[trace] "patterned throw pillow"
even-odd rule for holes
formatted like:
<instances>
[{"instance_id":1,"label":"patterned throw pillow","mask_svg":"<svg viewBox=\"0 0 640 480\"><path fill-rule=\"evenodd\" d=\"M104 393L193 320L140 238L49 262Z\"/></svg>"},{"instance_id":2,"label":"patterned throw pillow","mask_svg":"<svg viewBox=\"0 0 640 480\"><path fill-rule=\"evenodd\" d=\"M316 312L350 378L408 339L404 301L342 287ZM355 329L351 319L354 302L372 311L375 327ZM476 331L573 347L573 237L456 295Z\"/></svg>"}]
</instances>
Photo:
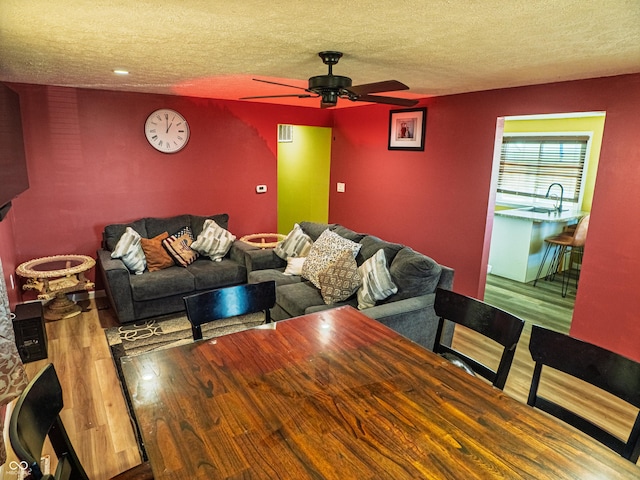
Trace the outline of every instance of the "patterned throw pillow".
<instances>
[{"instance_id":1,"label":"patterned throw pillow","mask_svg":"<svg viewBox=\"0 0 640 480\"><path fill-rule=\"evenodd\" d=\"M320 290L320 284L318 279L318 275L334 262L341 253L346 250L350 251L354 258L360 249L361 245L352 241L343 238L337 234L327 229L318 238L313 244L302 267L302 276L313 283Z\"/></svg>"},{"instance_id":2,"label":"patterned throw pillow","mask_svg":"<svg viewBox=\"0 0 640 480\"><path fill-rule=\"evenodd\" d=\"M293 229L284 240L278 243L274 249L275 254L284 260L286 260L290 257L302 257L306 256L313 243L310 237L304 233L300 225L296 223Z\"/></svg>"},{"instance_id":3,"label":"patterned throw pillow","mask_svg":"<svg viewBox=\"0 0 640 480\"><path fill-rule=\"evenodd\" d=\"M177 264L186 267L195 261L198 258L199 254L190 247L193 242L193 237L191 229L189 226L183 228L178 232L162 241L164 247Z\"/></svg>"},{"instance_id":4,"label":"patterned throw pillow","mask_svg":"<svg viewBox=\"0 0 640 480\"><path fill-rule=\"evenodd\" d=\"M138 275L143 273L147 265L145 255L141 245L141 237L133 228L127 227L117 243L111 254L111 258L118 258L122 260L128 270Z\"/></svg>"},{"instance_id":5,"label":"patterned throw pillow","mask_svg":"<svg viewBox=\"0 0 640 480\"><path fill-rule=\"evenodd\" d=\"M383 300L398 291L397 287L393 282L386 263L386 258L382 249L380 249L359 267L358 271L362 279L362 285L357 292L358 304L358 309L363 309L375 306L376 301Z\"/></svg>"},{"instance_id":6,"label":"patterned throw pillow","mask_svg":"<svg viewBox=\"0 0 640 480\"><path fill-rule=\"evenodd\" d=\"M162 241L168 237L168 232L164 232L151 239L147 239L141 238L141 243L146 259L147 265L149 272L161 270L174 265L174 261L162 245Z\"/></svg>"},{"instance_id":7,"label":"patterned throw pillow","mask_svg":"<svg viewBox=\"0 0 640 480\"><path fill-rule=\"evenodd\" d=\"M351 251L345 249L337 258L337 259L318 275L321 293L324 301L328 305L343 301L349 298L359 288L362 283L361 277L358 272L358 267Z\"/></svg>"},{"instance_id":8,"label":"patterned throw pillow","mask_svg":"<svg viewBox=\"0 0 640 480\"><path fill-rule=\"evenodd\" d=\"M203 255L207 256L213 261L220 262L230 249L236 237L228 231L221 227L213 220L208 219L204 222L203 231L191 245L191 248Z\"/></svg>"}]
</instances>

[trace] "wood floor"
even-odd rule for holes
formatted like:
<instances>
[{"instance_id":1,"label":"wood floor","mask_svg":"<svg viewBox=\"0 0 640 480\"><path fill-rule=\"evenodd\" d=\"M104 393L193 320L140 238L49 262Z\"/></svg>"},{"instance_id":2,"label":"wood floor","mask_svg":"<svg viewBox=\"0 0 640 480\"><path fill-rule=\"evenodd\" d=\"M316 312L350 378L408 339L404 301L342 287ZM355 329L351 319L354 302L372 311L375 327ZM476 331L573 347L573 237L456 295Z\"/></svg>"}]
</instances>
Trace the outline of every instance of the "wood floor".
<instances>
[{"instance_id":1,"label":"wood floor","mask_svg":"<svg viewBox=\"0 0 640 480\"><path fill-rule=\"evenodd\" d=\"M92 300L90 309L75 317L46 324L49 342L49 359L25 364L30 378L50 361L54 363L63 387L65 408L62 413L63 421L91 480L103 480L140 463L140 456L103 329L117 325L109 309L97 309ZM560 283L539 282L535 289L530 286L504 280L499 277L489 276L485 299L489 303L499 306L523 318L526 324L505 389L506 394L526 403L532 369L532 363L527 347L532 322L564 332L568 331L571 319L575 290L571 290L566 300L560 296ZM621 435L626 435L636 413L618 401L581 390L575 394L575 381L552 377L548 380L549 390L541 390L550 395L557 395L579 403L582 409L594 419ZM496 354L486 343L472 334L458 329L454 338L455 345L473 355L484 356L488 364ZM2 470L2 480L16 480L16 473L7 468L14 456L8 445L8 462Z\"/></svg>"}]
</instances>

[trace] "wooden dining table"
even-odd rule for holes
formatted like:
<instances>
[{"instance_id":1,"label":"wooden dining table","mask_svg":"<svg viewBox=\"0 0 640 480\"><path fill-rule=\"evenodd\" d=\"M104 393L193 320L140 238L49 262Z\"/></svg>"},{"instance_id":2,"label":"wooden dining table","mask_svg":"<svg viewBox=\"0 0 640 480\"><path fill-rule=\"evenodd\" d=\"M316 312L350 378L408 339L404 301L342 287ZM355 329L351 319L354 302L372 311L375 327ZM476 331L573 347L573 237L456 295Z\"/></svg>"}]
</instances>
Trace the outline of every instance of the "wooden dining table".
<instances>
[{"instance_id":1,"label":"wooden dining table","mask_svg":"<svg viewBox=\"0 0 640 480\"><path fill-rule=\"evenodd\" d=\"M133 409L155 479L405 479L580 479L640 479L640 468L580 432L508 396L481 379L476 378L351 307L341 307L270 324L237 333L122 359L122 369Z\"/></svg>"}]
</instances>

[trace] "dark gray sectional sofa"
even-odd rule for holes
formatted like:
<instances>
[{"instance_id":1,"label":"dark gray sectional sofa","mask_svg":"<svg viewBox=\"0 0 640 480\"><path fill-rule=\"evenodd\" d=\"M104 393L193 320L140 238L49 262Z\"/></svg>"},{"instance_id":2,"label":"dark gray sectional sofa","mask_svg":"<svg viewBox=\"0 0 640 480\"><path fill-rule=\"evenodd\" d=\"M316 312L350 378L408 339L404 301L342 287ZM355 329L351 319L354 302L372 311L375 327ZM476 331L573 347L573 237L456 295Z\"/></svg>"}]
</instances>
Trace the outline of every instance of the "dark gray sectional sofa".
<instances>
[{"instance_id":1,"label":"dark gray sectional sofa","mask_svg":"<svg viewBox=\"0 0 640 480\"><path fill-rule=\"evenodd\" d=\"M380 249L384 251L391 276L398 289L397 293L362 312L429 349L433 348L438 319L433 308L436 288L452 289L454 273L453 269L439 264L430 258L405 246L384 241L374 236L358 233L340 225L309 222L301 222L299 227L315 242L322 232L327 228L344 238L362 244L355 261L360 265ZM326 305L318 288L300 276L283 274L287 262L276 255L272 249L264 250L246 250L248 279L250 283L272 280L276 281L276 304L272 311L272 317L275 321L345 305L353 305L356 309L358 303L355 296L336 304ZM447 335L451 338L454 327L448 325Z\"/></svg>"},{"instance_id":2,"label":"dark gray sectional sofa","mask_svg":"<svg viewBox=\"0 0 640 480\"><path fill-rule=\"evenodd\" d=\"M143 238L152 238L164 232L173 233L189 225L195 239L202 230L205 220L211 219L224 229L228 228L228 214L208 216L181 215L167 218L144 218L128 224L109 225L104 228L102 248L97 252L97 264L109 302L120 323L129 323L157 316L184 311L183 296L203 291L250 282L276 280L276 304L272 311L272 319L277 321L342 305L358 306L355 295L343 302L326 305L317 287L300 276L283 274L287 262L276 255L273 249L260 249L236 240L220 263L202 256L186 267L176 265L160 270L136 275L130 272L121 260L111 258L111 254L126 228L131 227ZM438 320L433 308L436 288L452 289L454 272L451 268L439 264L430 258L403 245L387 242L374 236L358 233L340 225L309 222L301 222L300 227L315 242L326 228L361 245L355 261L360 265L382 248L391 276L398 289L397 293L362 312L427 348L432 349ZM450 341L454 326L450 324L446 331Z\"/></svg>"},{"instance_id":3,"label":"dark gray sectional sofa","mask_svg":"<svg viewBox=\"0 0 640 480\"><path fill-rule=\"evenodd\" d=\"M171 234L187 226L191 228L195 239L202 230L205 220L211 218L221 227L227 229L229 217L226 213L210 216L181 215L168 218L144 218L128 224L116 224L106 226L103 233L103 246L97 253L97 266L102 278L108 299L120 323L129 323L143 319L185 310L183 296L212 289L246 283L247 273L245 266L245 251L253 248L243 242L235 241L230 250L221 262L214 262L202 256L186 267L176 265L162 270L152 272L146 271L140 275L132 274L120 259L111 259L111 253L127 227L131 227L144 238L152 238L164 232Z\"/></svg>"}]
</instances>

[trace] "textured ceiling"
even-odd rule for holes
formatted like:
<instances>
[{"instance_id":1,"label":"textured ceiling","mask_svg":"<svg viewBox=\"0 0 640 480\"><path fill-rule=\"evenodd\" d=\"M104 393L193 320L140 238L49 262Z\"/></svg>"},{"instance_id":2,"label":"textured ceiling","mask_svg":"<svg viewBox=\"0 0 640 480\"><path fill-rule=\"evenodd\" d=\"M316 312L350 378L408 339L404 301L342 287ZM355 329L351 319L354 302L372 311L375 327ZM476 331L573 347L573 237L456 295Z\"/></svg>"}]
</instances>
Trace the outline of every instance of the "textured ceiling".
<instances>
[{"instance_id":1,"label":"textured ceiling","mask_svg":"<svg viewBox=\"0 0 640 480\"><path fill-rule=\"evenodd\" d=\"M317 53L322 50L338 50L345 53L333 73L348 76L357 84L396 79L410 86L410 92L393 96L421 97L640 72L640 0L382 0L293 0L289 1L241 0L0 0L0 81L235 99L243 96L297 93L302 92L252 81L253 76L306 87L307 77L327 73ZM318 107L318 99L272 99L279 103ZM128 69L129 76L114 75L113 69ZM341 106L355 105L342 99Z\"/></svg>"}]
</instances>

